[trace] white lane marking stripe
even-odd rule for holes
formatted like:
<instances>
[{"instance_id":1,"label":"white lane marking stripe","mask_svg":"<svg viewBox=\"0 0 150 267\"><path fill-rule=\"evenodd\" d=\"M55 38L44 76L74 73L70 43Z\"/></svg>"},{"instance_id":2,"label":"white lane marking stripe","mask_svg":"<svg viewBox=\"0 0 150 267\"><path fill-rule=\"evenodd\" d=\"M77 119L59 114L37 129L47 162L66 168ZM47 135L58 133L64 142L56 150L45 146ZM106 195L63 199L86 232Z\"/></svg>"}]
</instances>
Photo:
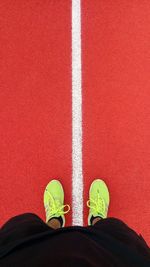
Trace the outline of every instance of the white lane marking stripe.
<instances>
[{"instance_id":1,"label":"white lane marking stripe","mask_svg":"<svg viewBox=\"0 0 150 267\"><path fill-rule=\"evenodd\" d=\"M72 217L72 225L78 225L83 226L83 181L82 158L82 80L81 57L81 4L80 0L72 0L72 212L73 210Z\"/></svg>"}]
</instances>

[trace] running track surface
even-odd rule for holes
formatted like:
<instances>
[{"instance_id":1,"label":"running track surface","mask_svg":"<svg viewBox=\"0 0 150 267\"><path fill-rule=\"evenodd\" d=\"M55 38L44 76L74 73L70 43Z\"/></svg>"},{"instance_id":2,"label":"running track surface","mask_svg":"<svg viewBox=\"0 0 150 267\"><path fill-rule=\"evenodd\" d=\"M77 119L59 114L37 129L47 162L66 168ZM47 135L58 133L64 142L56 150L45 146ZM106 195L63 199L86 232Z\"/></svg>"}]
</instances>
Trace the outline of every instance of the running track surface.
<instances>
[{"instance_id":1,"label":"running track surface","mask_svg":"<svg viewBox=\"0 0 150 267\"><path fill-rule=\"evenodd\" d=\"M65 192L65 205L72 202L72 142L71 55L71 1L44 1L39 0L19 1L1 0L0 7L0 137L0 225L4 224L10 217L26 212L32 212L38 214L44 221L43 194L46 185L52 179L59 179L63 184ZM144 237L150 245L150 210L149 203L150 181L150 83L149 75L150 71L150 2L145 0L121 1L106 0L82 1L81 7L82 17L82 50L83 140L84 213L84 225L87 225L88 210L86 204L90 183L96 178L101 178L105 180L109 187L111 198L109 217L116 217L122 219ZM67 225L71 225L72 219L71 213L66 215Z\"/></svg>"}]
</instances>

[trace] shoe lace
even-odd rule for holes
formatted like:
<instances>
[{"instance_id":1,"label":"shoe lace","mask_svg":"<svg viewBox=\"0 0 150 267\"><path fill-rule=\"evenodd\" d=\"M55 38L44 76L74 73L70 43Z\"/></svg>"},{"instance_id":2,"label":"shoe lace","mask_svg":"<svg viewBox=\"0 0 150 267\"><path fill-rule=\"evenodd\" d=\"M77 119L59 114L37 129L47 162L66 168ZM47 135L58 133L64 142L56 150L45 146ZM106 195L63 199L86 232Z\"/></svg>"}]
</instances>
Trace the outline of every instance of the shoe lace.
<instances>
[{"instance_id":1,"label":"shoe lace","mask_svg":"<svg viewBox=\"0 0 150 267\"><path fill-rule=\"evenodd\" d=\"M67 205L60 205L60 201L59 200L55 198L54 200L53 196L48 192L50 191L46 191L49 195L50 198L49 199L48 205L45 205L45 209L46 213L49 217L56 214L59 216L61 216L69 212L70 211L70 207L67 203ZM67 207L69 208L65 211L64 208Z\"/></svg>"},{"instance_id":2,"label":"shoe lace","mask_svg":"<svg viewBox=\"0 0 150 267\"><path fill-rule=\"evenodd\" d=\"M105 214L105 211L106 207L104 199L99 196L99 195L98 193L95 199L91 198L89 198L91 199L87 201L87 205L91 210L92 213L103 214L101 215Z\"/></svg>"}]
</instances>

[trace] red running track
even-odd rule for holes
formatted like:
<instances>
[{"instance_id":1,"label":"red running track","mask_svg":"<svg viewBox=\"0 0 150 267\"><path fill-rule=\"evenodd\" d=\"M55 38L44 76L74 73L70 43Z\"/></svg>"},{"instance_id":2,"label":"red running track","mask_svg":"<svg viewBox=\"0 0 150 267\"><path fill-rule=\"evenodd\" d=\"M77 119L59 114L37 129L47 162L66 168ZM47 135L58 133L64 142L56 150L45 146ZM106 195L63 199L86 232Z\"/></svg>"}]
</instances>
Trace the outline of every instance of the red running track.
<instances>
[{"instance_id":1,"label":"red running track","mask_svg":"<svg viewBox=\"0 0 150 267\"><path fill-rule=\"evenodd\" d=\"M111 202L109 216L114 216L124 220L128 224L141 234L150 242L150 209L149 205L150 187L150 25L150 1L142 1L110 0L92 1L82 1L82 30L83 37L82 42L83 56L83 108L84 136L83 157L85 189L85 201L87 197L87 190L93 178L98 177L103 178L109 186L111 195ZM87 217L87 209L84 217Z\"/></svg>"},{"instance_id":2,"label":"red running track","mask_svg":"<svg viewBox=\"0 0 150 267\"><path fill-rule=\"evenodd\" d=\"M70 34L71 30L71 8L70 1L33 1L19 0L15 1L2 0L0 4L0 16L1 20L0 33L0 51L2 59L0 65L0 148L0 200L1 206L0 215L0 224L4 223L9 217L26 212L35 212L45 220L43 204L43 195L45 187L50 180L54 178L59 179L65 186L66 198L69 203L71 202L71 180L72 170L71 155L72 151L71 128L72 119L71 110L71 38ZM67 217L68 224L71 224L71 213Z\"/></svg>"},{"instance_id":3,"label":"red running track","mask_svg":"<svg viewBox=\"0 0 150 267\"><path fill-rule=\"evenodd\" d=\"M60 178L65 190L65 202L71 204L72 150L71 77L71 1L18 1L13 2L6 0L2 0L0 4L0 16L1 20L0 35L0 175L0 190L1 214L0 221L1 225L12 216L26 212L35 212L44 220L43 196L44 188L51 178ZM150 1L110 1L88 0L82 2L82 38L83 104L83 163L84 185L84 224L87 225L87 217L88 211L86 207L89 185L94 178L102 178L107 182L111 195L111 200L109 216L121 218L143 236L150 244L150 234L149 230L150 220L149 195L150 187L150 137L150 96L149 92L150 84L149 74L150 70ZM66 216L67 225L71 225L71 213Z\"/></svg>"}]
</instances>

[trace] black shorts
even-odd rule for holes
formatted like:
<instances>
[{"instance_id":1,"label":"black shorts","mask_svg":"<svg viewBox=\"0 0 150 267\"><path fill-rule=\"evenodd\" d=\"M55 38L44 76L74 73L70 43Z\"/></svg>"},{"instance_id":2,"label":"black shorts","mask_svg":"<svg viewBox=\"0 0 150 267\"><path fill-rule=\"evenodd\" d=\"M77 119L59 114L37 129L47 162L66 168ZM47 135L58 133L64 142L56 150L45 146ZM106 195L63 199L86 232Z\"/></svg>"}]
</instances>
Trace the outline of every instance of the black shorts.
<instances>
[{"instance_id":1,"label":"black shorts","mask_svg":"<svg viewBox=\"0 0 150 267\"><path fill-rule=\"evenodd\" d=\"M93 226L82 227L80 226L73 226L62 228L55 230L51 228L36 215L31 213L27 213L11 218L0 230L0 266L2 267L9 266L7 267L30 266L60 266L71 267L79 265L80 266L89 266L99 267L103 266L108 267L113 266L117 267L126 266L133 266L150 267L150 249L144 240L141 235L136 234L136 232L130 228L122 221L115 218L109 218L100 220Z\"/></svg>"}]
</instances>

